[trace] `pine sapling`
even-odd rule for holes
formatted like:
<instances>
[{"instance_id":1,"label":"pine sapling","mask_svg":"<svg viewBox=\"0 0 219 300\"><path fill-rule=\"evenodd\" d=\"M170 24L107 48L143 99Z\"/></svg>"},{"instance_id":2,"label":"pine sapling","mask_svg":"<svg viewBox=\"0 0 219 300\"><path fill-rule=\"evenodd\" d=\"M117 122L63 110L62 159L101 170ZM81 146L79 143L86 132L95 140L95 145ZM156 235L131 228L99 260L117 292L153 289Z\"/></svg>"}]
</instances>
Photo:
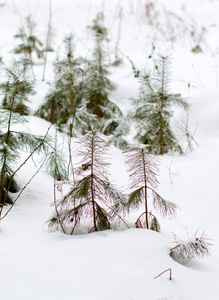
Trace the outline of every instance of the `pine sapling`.
<instances>
[{"instance_id":1,"label":"pine sapling","mask_svg":"<svg viewBox=\"0 0 219 300\"><path fill-rule=\"evenodd\" d=\"M33 63L34 65L33 58L33 53L37 53L36 54L38 58L42 58L44 53L42 47L43 45L39 38L34 33L36 25L32 19L29 15L26 19L26 29L24 25L23 27L19 29L19 31L14 37L20 41L20 44L14 49L14 53L23 55L23 59L22 60L24 68L24 73L29 65L30 66L33 74Z\"/></svg>"},{"instance_id":2,"label":"pine sapling","mask_svg":"<svg viewBox=\"0 0 219 300\"><path fill-rule=\"evenodd\" d=\"M60 223L64 226L71 225L71 234L73 234L75 228L80 225L81 220L89 220L92 225L90 232L95 231L102 230L110 228L110 222L112 217L115 216L115 212L111 208L111 203L115 204L121 201L125 201L124 196L114 188L108 179L108 164L105 160L105 156L108 146L108 144L101 134L92 129L84 137L79 143L79 149L77 154L81 157L82 160L79 167L76 170L77 180L72 185L69 192L61 200L57 202L57 213L49 220L49 228L56 228Z\"/></svg>"},{"instance_id":3,"label":"pine sapling","mask_svg":"<svg viewBox=\"0 0 219 300\"><path fill-rule=\"evenodd\" d=\"M123 205L124 212L129 212L133 209L139 208L143 203L144 207L144 211L139 217L136 222L136 227L143 227L157 231L161 229L157 218L150 212L148 204L150 195L152 198L152 204L155 210L161 213L162 217L168 217L170 218L175 216L177 208L177 205L171 202L166 200L159 195L156 191L158 184L157 176L158 170L158 161L157 157L149 154L146 146L129 146L125 152L125 161L128 167L128 170L130 174L130 187L133 191L129 194L128 199Z\"/></svg>"},{"instance_id":4,"label":"pine sapling","mask_svg":"<svg viewBox=\"0 0 219 300\"><path fill-rule=\"evenodd\" d=\"M169 77L169 67L170 61L169 57L163 57L161 56L157 64L153 75L141 73L139 77L141 84L139 97L136 99L132 99L133 110L130 113L131 120L136 123L137 131L136 139L141 143L149 145L148 151L153 154L161 154L176 151L182 154L182 150L177 140L171 127L171 122L173 115L172 106L177 105L187 109L188 105L184 99L183 99L177 94L170 93L168 89Z\"/></svg>"},{"instance_id":5,"label":"pine sapling","mask_svg":"<svg viewBox=\"0 0 219 300\"><path fill-rule=\"evenodd\" d=\"M84 84L83 80L84 76L84 72L81 66L82 60L74 57L74 51L73 36L69 35L64 40L66 55L63 59L56 62L54 66L55 80L51 90L46 97L42 106L37 110L36 115L58 125L60 131L65 132L71 136L76 135L79 130L79 134L90 123L95 121L95 116L88 113L85 105L82 100L84 91Z\"/></svg>"},{"instance_id":6,"label":"pine sapling","mask_svg":"<svg viewBox=\"0 0 219 300\"><path fill-rule=\"evenodd\" d=\"M17 131L15 127L19 124L27 123L27 120L17 112L14 112L14 108L20 100L20 93L23 94L25 90L25 88L29 89L29 82L21 76L17 75L11 71L7 70L8 75L7 90L7 94L3 86L2 90L3 92L3 97L6 98L10 93L10 99L9 104L7 109L0 107L0 153L0 200L2 207L3 207L6 202L12 204L8 192L18 192L18 187L16 181L14 177L14 172L16 164L20 156L20 150L32 151L36 148L39 152L43 148L44 144L41 137L35 136L28 132ZM0 215L1 217L2 208L1 209Z\"/></svg>"},{"instance_id":7,"label":"pine sapling","mask_svg":"<svg viewBox=\"0 0 219 300\"><path fill-rule=\"evenodd\" d=\"M128 127L127 122L124 122L123 114L119 107L110 99L112 93L116 87L114 83L109 79L110 72L109 71L109 64L107 60L106 52L104 46L104 41L106 41L107 29L102 25L101 18L99 14L90 27L94 35L95 41L95 47L92 53L92 57L88 64L87 68L85 70L85 86L86 88L84 98L85 96L87 111L97 117L98 125L101 132L110 137L110 141L115 145L119 147L125 146L125 139L121 136L124 136L128 131ZM120 144L120 139L122 140Z\"/></svg>"},{"instance_id":8,"label":"pine sapling","mask_svg":"<svg viewBox=\"0 0 219 300\"><path fill-rule=\"evenodd\" d=\"M8 79L5 83L1 83L0 86L2 96L3 94L2 108L9 110L13 109L12 110L13 113L19 113L19 115L28 115L30 114L30 110L28 106L29 98L28 99L29 96L34 94L34 82L26 77L25 78L24 73L19 71L19 65L15 65L15 71L13 70L6 69L6 71Z\"/></svg>"}]
</instances>

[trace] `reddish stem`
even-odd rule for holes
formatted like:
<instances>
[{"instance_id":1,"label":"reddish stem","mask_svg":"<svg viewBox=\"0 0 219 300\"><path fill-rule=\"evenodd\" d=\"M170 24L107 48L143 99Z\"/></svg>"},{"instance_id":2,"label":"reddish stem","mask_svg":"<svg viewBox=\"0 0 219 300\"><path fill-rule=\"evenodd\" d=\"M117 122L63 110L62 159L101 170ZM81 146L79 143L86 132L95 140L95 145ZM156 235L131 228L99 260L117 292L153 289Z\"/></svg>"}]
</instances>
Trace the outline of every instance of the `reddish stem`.
<instances>
[{"instance_id":1,"label":"reddish stem","mask_svg":"<svg viewBox=\"0 0 219 300\"><path fill-rule=\"evenodd\" d=\"M171 268L169 268L167 269L158 275L153 279L155 279L162 275L164 273L170 271L170 281L172 278L172 272Z\"/></svg>"}]
</instances>

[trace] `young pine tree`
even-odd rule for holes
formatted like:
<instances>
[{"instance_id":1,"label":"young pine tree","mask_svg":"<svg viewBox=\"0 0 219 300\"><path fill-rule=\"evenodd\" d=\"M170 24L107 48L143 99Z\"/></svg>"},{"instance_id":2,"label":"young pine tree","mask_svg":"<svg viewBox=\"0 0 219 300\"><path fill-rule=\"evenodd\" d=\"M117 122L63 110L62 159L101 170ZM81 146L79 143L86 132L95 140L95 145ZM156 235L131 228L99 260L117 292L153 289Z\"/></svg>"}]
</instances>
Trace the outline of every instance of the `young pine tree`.
<instances>
[{"instance_id":1,"label":"young pine tree","mask_svg":"<svg viewBox=\"0 0 219 300\"><path fill-rule=\"evenodd\" d=\"M90 130L79 143L80 148L77 154L81 156L82 162L76 171L76 174L78 178L73 184L70 190L63 199L58 202L56 206L56 214L49 222L49 227L53 228L60 225L64 228L68 224L72 224L71 234L73 234L75 227L80 225L80 221L89 219L92 225L90 232L108 229L110 228L110 222L113 212L110 208L110 204L114 203L114 204L124 200L124 196L112 186L107 177L108 173L107 167L108 165L105 161L104 157L106 153L108 145L102 135L94 130Z\"/></svg>"},{"instance_id":2,"label":"young pine tree","mask_svg":"<svg viewBox=\"0 0 219 300\"><path fill-rule=\"evenodd\" d=\"M0 84L1 93L3 94L2 108L9 110L13 110L11 112L18 113L21 115L29 115L30 111L28 104L29 101L28 96L34 94L34 85L33 81L28 80L24 77L22 71L19 75L15 74L19 72L14 72L8 71L8 79L9 80L4 83Z\"/></svg>"},{"instance_id":3,"label":"young pine tree","mask_svg":"<svg viewBox=\"0 0 219 300\"><path fill-rule=\"evenodd\" d=\"M110 100L111 92L115 90L115 86L108 77L109 73L109 65L107 62L107 57L106 52L104 49L104 41L106 41L107 29L101 25L101 15L98 15L93 24L90 28L93 32L95 39L96 44L93 53L91 61L89 61L87 69L85 70L86 74L85 84L86 90L85 96L87 108L88 112L96 116L98 121L99 127L101 132L108 136L112 137L112 141L114 144L119 145L120 143L124 145L125 141L122 137L122 135L126 134L128 130L127 124L128 123L124 122L122 113L118 106ZM114 135L114 139L113 137L110 135Z\"/></svg>"},{"instance_id":4,"label":"young pine tree","mask_svg":"<svg viewBox=\"0 0 219 300\"><path fill-rule=\"evenodd\" d=\"M66 50L66 57L62 60L55 63L55 76L56 76L53 88L50 93L46 96L45 103L40 107L36 113L36 115L49 121L52 123L56 123L61 131L65 131L71 136L73 136L73 128L75 132L78 128L82 128L89 123L95 119L86 113L86 109L83 105L82 101L83 87L83 71L79 64L81 64L80 59L74 58L73 51L74 50L73 43L73 36L71 35L66 37L64 41Z\"/></svg>"},{"instance_id":5,"label":"young pine tree","mask_svg":"<svg viewBox=\"0 0 219 300\"><path fill-rule=\"evenodd\" d=\"M19 31L14 37L20 41L20 44L14 49L14 53L17 54L22 54L23 56L22 60L25 72L28 65L32 68L33 64L33 53L37 53L36 54L38 58L42 58L43 56L43 51L42 47L43 45L41 41L39 39L34 33L36 25L33 21L30 15L26 19L26 28L24 27L20 28Z\"/></svg>"},{"instance_id":6,"label":"young pine tree","mask_svg":"<svg viewBox=\"0 0 219 300\"><path fill-rule=\"evenodd\" d=\"M42 141L42 139L33 135L28 132L21 132L16 130L16 125L25 123L27 120L17 112L14 112L17 105L20 101L20 93L22 96L25 92L25 89L29 90L31 84L21 75L16 75L14 72L7 70L8 78L6 91L4 83L1 88L3 95L3 99L10 94L10 100L7 108L1 106L0 109L0 202L2 207L6 203L12 204L12 201L8 193L9 192L18 192L18 186L14 176L15 174L15 169L17 166L20 155L20 150L26 150L33 151L33 149L37 148ZM1 207L0 215L1 215L2 209ZM42 148L41 146L39 150Z\"/></svg>"},{"instance_id":7,"label":"young pine tree","mask_svg":"<svg viewBox=\"0 0 219 300\"><path fill-rule=\"evenodd\" d=\"M187 109L188 105L180 96L170 93L168 89L169 77L169 70L170 58L161 56L159 59L154 76L147 74L140 75L141 86L140 89L140 94L138 99L132 99L133 110L130 114L131 119L137 124L137 132L136 139L141 143L149 145L148 151L153 154L164 154L173 151L177 151L182 154L182 149L177 141L171 128L171 119L173 116L172 106L177 105Z\"/></svg>"},{"instance_id":8,"label":"young pine tree","mask_svg":"<svg viewBox=\"0 0 219 300\"><path fill-rule=\"evenodd\" d=\"M136 221L136 227L145 227L159 232L160 226L157 219L151 212L149 208L149 195L152 199L152 204L155 209L160 212L163 217L173 217L176 213L177 205L162 198L156 191L158 184L157 176L158 168L158 162L156 157L148 154L146 146L129 146L125 153L126 164L127 164L130 175L130 188L134 190L129 194L128 201L122 204L125 206L123 208L124 212L130 212L130 210L138 208L143 204L144 206L144 211Z\"/></svg>"}]
</instances>

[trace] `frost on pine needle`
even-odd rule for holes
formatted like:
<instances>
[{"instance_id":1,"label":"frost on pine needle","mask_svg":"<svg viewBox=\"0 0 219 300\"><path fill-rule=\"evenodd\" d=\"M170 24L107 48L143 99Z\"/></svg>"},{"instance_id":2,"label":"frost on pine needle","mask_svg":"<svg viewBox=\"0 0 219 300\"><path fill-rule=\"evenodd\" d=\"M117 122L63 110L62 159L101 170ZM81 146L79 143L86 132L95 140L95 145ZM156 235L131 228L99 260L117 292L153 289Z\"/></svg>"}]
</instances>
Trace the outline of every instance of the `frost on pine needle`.
<instances>
[{"instance_id":1,"label":"frost on pine needle","mask_svg":"<svg viewBox=\"0 0 219 300\"><path fill-rule=\"evenodd\" d=\"M175 236L175 240L176 246L170 249L170 251L169 255L176 261L182 264L184 264L188 262L193 259L201 257L202 258L203 258L210 255L210 246L212 246L204 231L199 238L198 236L197 238L197 231L192 237L187 240L189 241L183 241L179 239Z\"/></svg>"}]
</instances>

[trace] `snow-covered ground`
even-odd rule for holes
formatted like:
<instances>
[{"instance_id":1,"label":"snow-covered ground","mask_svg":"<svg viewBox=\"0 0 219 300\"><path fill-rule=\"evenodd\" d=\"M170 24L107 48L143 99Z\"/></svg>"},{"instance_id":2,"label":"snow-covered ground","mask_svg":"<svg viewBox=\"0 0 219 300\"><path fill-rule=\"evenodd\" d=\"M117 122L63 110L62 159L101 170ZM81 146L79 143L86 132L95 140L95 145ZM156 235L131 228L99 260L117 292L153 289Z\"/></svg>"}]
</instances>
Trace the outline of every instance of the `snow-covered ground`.
<instances>
[{"instance_id":1,"label":"snow-covered ground","mask_svg":"<svg viewBox=\"0 0 219 300\"><path fill-rule=\"evenodd\" d=\"M183 156L164 155L160 160L159 193L165 198L181 206L176 218L171 220L159 218L161 225L161 233L134 228L134 223L139 213L135 212L125 218L132 228L117 231L111 230L96 233L70 236L59 232L49 233L46 222L53 212L53 179L42 169L26 189L8 216L1 221L0 244L0 300L46 300L50 299L77 300L197 300L219 299L219 202L218 191L219 169L219 38L219 0L154 0L146 18L146 6L151 2L144 0L51 0L52 7L53 53L49 53L45 81L42 82L43 65L39 63L33 68L37 78L36 93L32 98L31 106L34 111L43 102L43 98L49 88L49 82L53 75L53 61L63 54L63 37L72 32L75 38L76 54L88 56L93 42L87 26L91 24L97 13L103 12L105 25L108 29L108 48L112 62L115 57L115 44L118 43L119 55L123 62L121 66L113 69L111 78L118 86L112 97L125 113L128 108L128 99L138 94L138 83L132 72L127 56L142 70L150 68L154 63L149 57L155 44L155 53L172 54L172 79L170 87L174 93L180 93L191 105L188 121L189 129L194 138L192 145L194 149ZM31 13L37 23L36 32L42 41L46 42L47 28L49 17L49 0L0 0L0 55L7 66L12 62L13 56L12 50L17 43L13 37L21 26L21 21ZM171 259L169 249L174 246L174 234L184 241L198 230L198 237L205 230L212 243L211 256L182 265ZM111 149L111 176L116 185L124 189L129 182L121 152L117 149ZM49 126L47 122L35 117L30 117L29 127L33 132L44 134ZM30 162L19 171L19 182L22 187L36 170L34 164ZM153 278L169 267L172 271L172 281L167 272L158 278ZM182 121L186 116L180 111L175 111L177 121ZM202 48L203 53L194 53L190 50L198 45ZM178 134L186 143L186 136L183 130Z\"/></svg>"}]
</instances>

